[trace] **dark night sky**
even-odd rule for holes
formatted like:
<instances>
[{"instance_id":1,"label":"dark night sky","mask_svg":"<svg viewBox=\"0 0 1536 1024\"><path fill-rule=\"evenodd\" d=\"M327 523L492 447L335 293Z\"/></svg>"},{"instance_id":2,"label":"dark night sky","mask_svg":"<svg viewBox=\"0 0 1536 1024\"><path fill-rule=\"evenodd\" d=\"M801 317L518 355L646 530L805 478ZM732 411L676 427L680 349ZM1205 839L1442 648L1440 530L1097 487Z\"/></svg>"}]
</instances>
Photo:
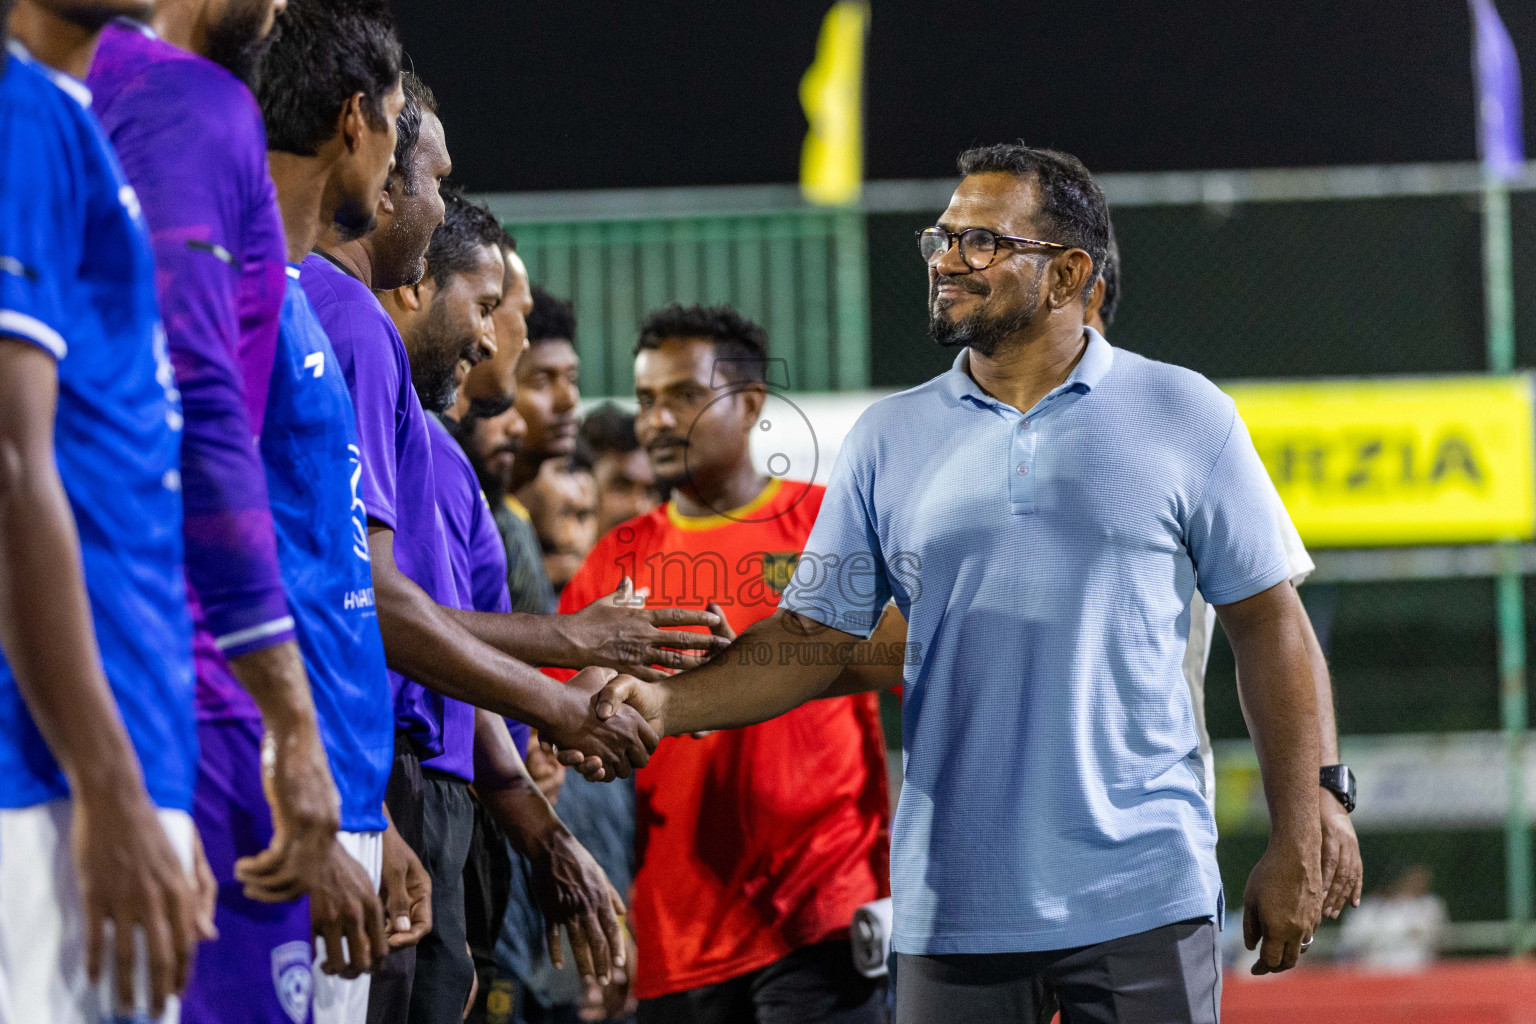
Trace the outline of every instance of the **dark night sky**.
<instances>
[{"instance_id":1,"label":"dark night sky","mask_svg":"<svg viewBox=\"0 0 1536 1024\"><path fill-rule=\"evenodd\" d=\"M867 66L867 173L870 178L942 177L953 173L954 154L969 144L1021 137L1076 152L1096 172L1459 160L1475 158L1469 16L1465 0L1088 0L1060 5L1018 0L948 4L925 0L874 0ZM403 38L419 72L439 94L458 181L475 191L794 182L805 124L796 93L829 0L676 0L663 4L460 0L450 3L397 3ZM1524 59L1527 137L1536 153L1536 2L1500 0L1502 14Z\"/></svg>"}]
</instances>

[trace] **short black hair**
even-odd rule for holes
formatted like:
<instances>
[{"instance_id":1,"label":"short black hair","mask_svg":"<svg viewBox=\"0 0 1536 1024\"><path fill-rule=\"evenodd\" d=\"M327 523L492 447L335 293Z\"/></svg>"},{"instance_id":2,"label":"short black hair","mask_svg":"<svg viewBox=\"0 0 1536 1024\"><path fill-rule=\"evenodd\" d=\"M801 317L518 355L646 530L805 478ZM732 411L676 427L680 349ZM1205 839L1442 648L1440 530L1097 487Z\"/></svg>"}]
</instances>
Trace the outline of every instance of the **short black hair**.
<instances>
[{"instance_id":1,"label":"short black hair","mask_svg":"<svg viewBox=\"0 0 1536 1024\"><path fill-rule=\"evenodd\" d=\"M337 118L350 96L360 92L365 96L364 113L375 128L386 128L383 101L401 79L402 52L389 6L381 0L294 0L276 20L260 69L258 99L265 123L269 150L312 156L335 135Z\"/></svg>"},{"instance_id":2,"label":"short black hair","mask_svg":"<svg viewBox=\"0 0 1536 1024\"><path fill-rule=\"evenodd\" d=\"M444 207L444 220L434 231L425 254L427 270L437 288L443 288L452 276L475 270L482 248L497 247L503 232L500 225L485 207L468 199L457 186L445 185L441 190Z\"/></svg>"},{"instance_id":3,"label":"short black hair","mask_svg":"<svg viewBox=\"0 0 1536 1024\"><path fill-rule=\"evenodd\" d=\"M1120 255L1116 238L1111 225L1104 264L1101 274L1105 287L1104 296L1099 313L1106 330L1113 325L1120 297Z\"/></svg>"},{"instance_id":4,"label":"short black hair","mask_svg":"<svg viewBox=\"0 0 1536 1024\"><path fill-rule=\"evenodd\" d=\"M1109 211L1103 193L1079 158L1063 152L1029 147L1021 141L968 149L961 153L957 162L960 173L965 176L987 173L1004 173L1035 180L1040 190L1040 220L1052 237L1046 239L1082 249L1092 257L1093 269L1084 287L1084 296L1091 290L1104 266L1110 231Z\"/></svg>"},{"instance_id":5,"label":"short black hair","mask_svg":"<svg viewBox=\"0 0 1536 1024\"><path fill-rule=\"evenodd\" d=\"M555 297L538 285L532 285L531 290L533 303L532 308L525 318L530 345L548 341L567 341L575 345L576 319L574 306L571 302Z\"/></svg>"},{"instance_id":6,"label":"short black hair","mask_svg":"<svg viewBox=\"0 0 1536 1024\"><path fill-rule=\"evenodd\" d=\"M611 403L605 403L585 416L582 422L579 435L594 457L610 453L627 454L636 450L640 446L635 431L636 416Z\"/></svg>"},{"instance_id":7,"label":"short black hair","mask_svg":"<svg viewBox=\"0 0 1536 1024\"><path fill-rule=\"evenodd\" d=\"M590 474L594 473L596 456L602 453L593 450L580 434L578 436L573 451L567 459L567 471L573 473L584 472Z\"/></svg>"},{"instance_id":8,"label":"short black hair","mask_svg":"<svg viewBox=\"0 0 1536 1024\"><path fill-rule=\"evenodd\" d=\"M661 340L668 338L707 338L715 343L717 362L730 380L767 382L768 335L764 329L728 305L706 306L702 305L684 306L674 303L647 314L634 352L658 348Z\"/></svg>"},{"instance_id":9,"label":"short black hair","mask_svg":"<svg viewBox=\"0 0 1536 1024\"><path fill-rule=\"evenodd\" d=\"M438 114L438 104L434 93L412 70L405 70L401 76L402 88L405 102L397 119L397 139L394 155L394 169L391 176L400 180L402 193L406 195L416 195L417 183L407 175L410 156L419 140L424 113Z\"/></svg>"}]
</instances>

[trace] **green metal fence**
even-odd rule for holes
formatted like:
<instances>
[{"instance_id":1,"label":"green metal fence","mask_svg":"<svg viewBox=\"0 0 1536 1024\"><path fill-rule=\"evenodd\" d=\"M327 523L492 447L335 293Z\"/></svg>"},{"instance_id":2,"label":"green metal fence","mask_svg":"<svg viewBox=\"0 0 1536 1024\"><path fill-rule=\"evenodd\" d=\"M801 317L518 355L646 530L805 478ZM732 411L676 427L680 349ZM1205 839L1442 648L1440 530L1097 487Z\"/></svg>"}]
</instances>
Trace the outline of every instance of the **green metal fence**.
<instances>
[{"instance_id":1,"label":"green metal fence","mask_svg":"<svg viewBox=\"0 0 1536 1024\"><path fill-rule=\"evenodd\" d=\"M510 222L533 280L558 295L570 297L576 307L584 389L593 394L626 395L632 391L632 349L643 314L666 303L729 303L768 329L776 356L783 356L793 375L789 385L799 391L859 390L869 384L868 287L865 226L861 213L790 209L729 214Z\"/></svg>"}]
</instances>

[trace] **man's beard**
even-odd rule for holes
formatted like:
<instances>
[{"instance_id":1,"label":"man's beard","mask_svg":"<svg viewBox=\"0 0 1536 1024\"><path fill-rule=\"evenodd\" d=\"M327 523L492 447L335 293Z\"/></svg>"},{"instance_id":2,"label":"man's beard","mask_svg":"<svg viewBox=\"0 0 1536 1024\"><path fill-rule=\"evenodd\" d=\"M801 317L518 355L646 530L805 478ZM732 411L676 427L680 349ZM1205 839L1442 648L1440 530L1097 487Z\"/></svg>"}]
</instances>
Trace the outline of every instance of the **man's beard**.
<instances>
[{"instance_id":1,"label":"man's beard","mask_svg":"<svg viewBox=\"0 0 1536 1024\"><path fill-rule=\"evenodd\" d=\"M946 316L935 298L930 298L929 336L937 344L945 348L968 347L982 357L992 356L1006 340L1030 324L1038 313L1040 306L1038 291L1043 266L1036 274L1026 291L1024 304L1011 313L996 315L987 314L983 308L978 308L958 319ZM937 280L930 290L936 289Z\"/></svg>"},{"instance_id":2,"label":"man's beard","mask_svg":"<svg viewBox=\"0 0 1536 1024\"><path fill-rule=\"evenodd\" d=\"M458 422L445 417L445 424L468 458L488 503L494 508L502 501L506 493L507 481L490 467L490 458L502 449L487 453L476 436L476 426L481 418L472 404L470 409ZM515 455L520 449L520 445L508 448Z\"/></svg>"},{"instance_id":3,"label":"man's beard","mask_svg":"<svg viewBox=\"0 0 1536 1024\"><path fill-rule=\"evenodd\" d=\"M456 370L460 361L471 357L475 342L455 345L458 333L441 321L434 306L420 329L419 343L410 347L409 360L413 383L424 409L441 414L454 404L457 396Z\"/></svg>"},{"instance_id":4,"label":"man's beard","mask_svg":"<svg viewBox=\"0 0 1536 1024\"><path fill-rule=\"evenodd\" d=\"M391 221L375 235L372 246L373 254L374 288L385 290L411 285L420 281L425 271L425 255L435 228L414 223L412 219L418 206L405 201L419 193L419 189L408 188L405 178L398 171L390 175L386 187L394 201L395 214Z\"/></svg>"},{"instance_id":5,"label":"man's beard","mask_svg":"<svg viewBox=\"0 0 1536 1024\"><path fill-rule=\"evenodd\" d=\"M373 232L377 225L376 209L377 197L371 206L363 200L345 201L338 207L332 218L340 241L352 241L363 237Z\"/></svg>"},{"instance_id":6,"label":"man's beard","mask_svg":"<svg viewBox=\"0 0 1536 1024\"><path fill-rule=\"evenodd\" d=\"M236 75L253 93L257 90L262 59L268 47L269 37L262 34L264 28L270 0L247 0L232 6L223 18L209 27L205 41L206 57Z\"/></svg>"}]
</instances>

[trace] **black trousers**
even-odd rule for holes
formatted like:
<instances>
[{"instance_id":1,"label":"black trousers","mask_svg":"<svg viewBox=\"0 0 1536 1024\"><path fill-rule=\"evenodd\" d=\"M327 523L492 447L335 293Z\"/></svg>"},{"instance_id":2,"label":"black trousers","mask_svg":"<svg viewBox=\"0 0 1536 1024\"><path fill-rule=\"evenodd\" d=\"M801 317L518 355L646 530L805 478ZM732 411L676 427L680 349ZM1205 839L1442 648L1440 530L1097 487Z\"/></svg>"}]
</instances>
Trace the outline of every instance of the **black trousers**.
<instances>
[{"instance_id":1,"label":"black trousers","mask_svg":"<svg viewBox=\"0 0 1536 1024\"><path fill-rule=\"evenodd\" d=\"M1193 919L1085 947L1030 953L938 955L932 956L897 954L896 1024L950 1024L961 1021L984 1021L990 1024L1045 1024L1058 1006L1064 1024L1218 1024L1221 980L1217 929L1212 919Z\"/></svg>"},{"instance_id":2,"label":"black trousers","mask_svg":"<svg viewBox=\"0 0 1536 1024\"><path fill-rule=\"evenodd\" d=\"M397 741L396 758L385 800L397 829L422 862L432 882L433 928L415 948L413 958L392 954L374 977L370 993L368 1024L460 1024L473 982L475 966L467 948L464 871L473 834L474 804L467 782L423 768L408 743Z\"/></svg>"},{"instance_id":3,"label":"black trousers","mask_svg":"<svg viewBox=\"0 0 1536 1024\"><path fill-rule=\"evenodd\" d=\"M386 805L395 828L414 852L423 848L424 820L420 760L412 746L402 733L397 733L395 754L386 792ZM369 1024L403 1024L407 1021L416 961L416 947L391 952L376 970L371 981L367 1020Z\"/></svg>"},{"instance_id":4,"label":"black trousers","mask_svg":"<svg viewBox=\"0 0 1536 1024\"><path fill-rule=\"evenodd\" d=\"M886 1024L883 979L867 979L856 971L849 940L831 940L800 949L761 969L715 984L640 1002L637 1016L639 1024Z\"/></svg>"}]
</instances>

